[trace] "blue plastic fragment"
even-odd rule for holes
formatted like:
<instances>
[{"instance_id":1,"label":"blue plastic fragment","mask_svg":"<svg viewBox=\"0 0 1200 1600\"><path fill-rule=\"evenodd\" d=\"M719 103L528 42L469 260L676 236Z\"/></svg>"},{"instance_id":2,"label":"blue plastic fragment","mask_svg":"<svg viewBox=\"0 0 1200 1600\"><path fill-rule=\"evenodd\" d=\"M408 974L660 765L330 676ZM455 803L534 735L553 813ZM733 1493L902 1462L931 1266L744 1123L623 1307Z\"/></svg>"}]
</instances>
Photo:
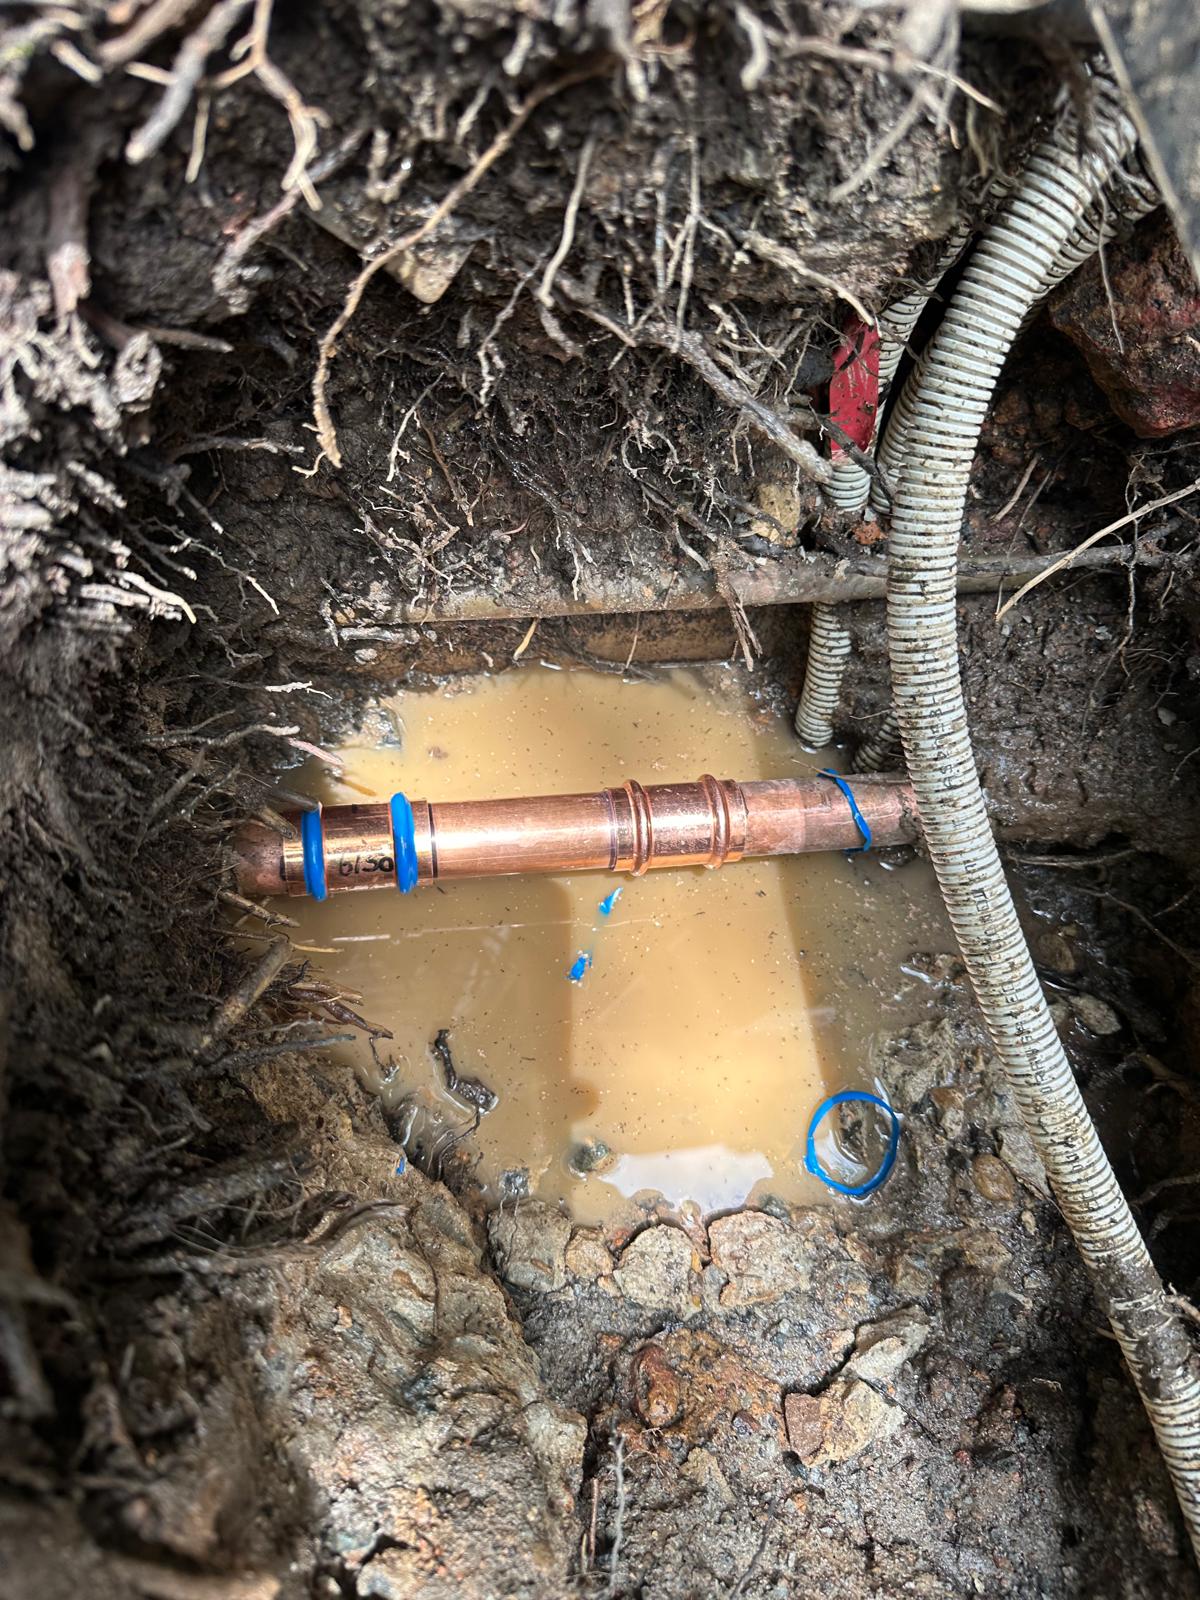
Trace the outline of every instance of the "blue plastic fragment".
<instances>
[{"instance_id":1,"label":"blue plastic fragment","mask_svg":"<svg viewBox=\"0 0 1200 1600\"><path fill-rule=\"evenodd\" d=\"M406 1157L402 1154L398 1157L395 1169L395 1176L403 1175L407 1167Z\"/></svg>"},{"instance_id":2,"label":"blue plastic fragment","mask_svg":"<svg viewBox=\"0 0 1200 1600\"><path fill-rule=\"evenodd\" d=\"M850 850L846 853L864 853L872 848L872 835L870 827L860 811L850 786L841 775L829 769L822 769L818 775L829 779L835 783L847 800L854 820L863 840L861 845Z\"/></svg>"},{"instance_id":3,"label":"blue plastic fragment","mask_svg":"<svg viewBox=\"0 0 1200 1600\"><path fill-rule=\"evenodd\" d=\"M623 893L623 888L619 886L612 891L599 903L598 910L601 916L608 917L613 910L617 901Z\"/></svg>"},{"instance_id":4,"label":"blue plastic fragment","mask_svg":"<svg viewBox=\"0 0 1200 1600\"><path fill-rule=\"evenodd\" d=\"M390 810L397 880L397 886L401 892L407 894L416 887L418 879L418 868L415 838L415 824L411 806L403 793L398 792L391 797Z\"/></svg>"},{"instance_id":5,"label":"blue plastic fragment","mask_svg":"<svg viewBox=\"0 0 1200 1600\"><path fill-rule=\"evenodd\" d=\"M900 1118L893 1108L879 1096L863 1090L845 1090L828 1097L818 1108L810 1123L806 1143L805 1168L833 1190L850 1197L864 1197L874 1192L885 1182L895 1164L901 1129ZM828 1113L841 1104L854 1102L870 1104L884 1111L890 1120L890 1130L887 1148L878 1168L867 1180L857 1185L847 1185L829 1175L822 1167L816 1152L816 1136L818 1128Z\"/></svg>"},{"instance_id":6,"label":"blue plastic fragment","mask_svg":"<svg viewBox=\"0 0 1200 1600\"><path fill-rule=\"evenodd\" d=\"M593 956L591 952L581 951L568 971L567 976L570 981L577 984L581 982L586 973L591 967L593 963Z\"/></svg>"},{"instance_id":7,"label":"blue plastic fragment","mask_svg":"<svg viewBox=\"0 0 1200 1600\"><path fill-rule=\"evenodd\" d=\"M302 813L300 826L304 880L307 893L316 900L323 901L327 896L327 891L321 806L313 810Z\"/></svg>"}]
</instances>

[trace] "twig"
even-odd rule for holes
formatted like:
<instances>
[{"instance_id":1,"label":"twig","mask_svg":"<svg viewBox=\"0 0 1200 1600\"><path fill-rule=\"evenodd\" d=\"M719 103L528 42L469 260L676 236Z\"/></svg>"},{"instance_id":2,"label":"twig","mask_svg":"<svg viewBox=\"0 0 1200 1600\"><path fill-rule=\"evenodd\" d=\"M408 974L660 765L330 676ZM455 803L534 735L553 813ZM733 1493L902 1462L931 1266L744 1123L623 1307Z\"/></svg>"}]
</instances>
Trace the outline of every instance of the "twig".
<instances>
[{"instance_id":1,"label":"twig","mask_svg":"<svg viewBox=\"0 0 1200 1600\"><path fill-rule=\"evenodd\" d=\"M618 1437L614 1446L615 1504L612 1543L607 1591L609 1596L615 1595L616 1590L623 1533L623 1525L626 1506L626 1494L624 1478L624 1437Z\"/></svg>"},{"instance_id":2,"label":"twig","mask_svg":"<svg viewBox=\"0 0 1200 1600\"><path fill-rule=\"evenodd\" d=\"M157 151L179 122L205 70L209 56L222 47L240 18L249 8L252 0L219 0L199 26L183 42L174 61L168 86L151 117L129 138L124 155L131 164L139 164Z\"/></svg>"},{"instance_id":3,"label":"twig","mask_svg":"<svg viewBox=\"0 0 1200 1600\"><path fill-rule=\"evenodd\" d=\"M123 33L101 44L96 51L101 65L107 69L124 65L138 57L162 35L180 23L192 8L195 0L156 0L135 23Z\"/></svg>"},{"instance_id":4,"label":"twig","mask_svg":"<svg viewBox=\"0 0 1200 1600\"><path fill-rule=\"evenodd\" d=\"M290 740L301 731L299 726L278 726L266 723L256 723L228 733L209 737L199 736L196 729L148 736L146 742L161 748L173 748L190 743L203 748L215 749L226 748L246 738L257 735L274 735Z\"/></svg>"},{"instance_id":5,"label":"twig","mask_svg":"<svg viewBox=\"0 0 1200 1600\"><path fill-rule=\"evenodd\" d=\"M564 214L562 231L559 242L546 267L537 295L543 306L549 307L553 305L552 288L556 273L565 260L573 244L579 207L596 143L595 135L589 135L584 144L579 159L575 180Z\"/></svg>"},{"instance_id":6,"label":"twig","mask_svg":"<svg viewBox=\"0 0 1200 1600\"><path fill-rule=\"evenodd\" d=\"M524 635L514 651L511 659L514 663L518 662L529 646L540 623L541 619L536 616L530 623Z\"/></svg>"},{"instance_id":7,"label":"twig","mask_svg":"<svg viewBox=\"0 0 1200 1600\"><path fill-rule=\"evenodd\" d=\"M832 478L832 467L811 444L798 438L786 418L759 399L742 383L723 371L709 353L703 341L697 334L658 322L649 322L643 326L643 335L648 342L676 354L695 370L716 394L730 407L745 413L746 417L814 481L825 484Z\"/></svg>"},{"instance_id":8,"label":"twig","mask_svg":"<svg viewBox=\"0 0 1200 1600\"><path fill-rule=\"evenodd\" d=\"M1200 490L1200 477L1183 488L1149 503L1127 514L1090 535L1072 550L1064 554L1044 570L1028 580L1016 593L996 611L997 622L1029 592L1062 569L1070 566L1081 553L1087 550L1101 539L1152 513L1183 500Z\"/></svg>"},{"instance_id":9,"label":"twig","mask_svg":"<svg viewBox=\"0 0 1200 1600\"><path fill-rule=\"evenodd\" d=\"M1007 855L1016 865L1071 870L1101 869L1127 859L1138 853L1131 847L1088 856L1074 856L1055 854L1028 854L1010 850Z\"/></svg>"},{"instance_id":10,"label":"twig","mask_svg":"<svg viewBox=\"0 0 1200 1600\"><path fill-rule=\"evenodd\" d=\"M1000 522L1011 513L1019 501L1040 459L1039 455L1035 452L1011 496L999 510L989 518L989 525L994 525Z\"/></svg>"},{"instance_id":11,"label":"twig","mask_svg":"<svg viewBox=\"0 0 1200 1600\"><path fill-rule=\"evenodd\" d=\"M57 317L64 320L91 292L90 263L87 239L89 200L100 156L100 146L96 139L75 140L71 156L52 181L49 188L46 263Z\"/></svg>"},{"instance_id":12,"label":"twig","mask_svg":"<svg viewBox=\"0 0 1200 1600\"><path fill-rule=\"evenodd\" d=\"M753 671L756 652L761 648L747 616L744 605L731 579L728 568L728 559L724 550L720 548L712 558L711 566L716 589L728 608L738 642L747 670Z\"/></svg>"},{"instance_id":13,"label":"twig","mask_svg":"<svg viewBox=\"0 0 1200 1600\"><path fill-rule=\"evenodd\" d=\"M1184 948L1162 931L1151 918L1134 905L1104 890L1093 890L1077 884L1077 891L1090 897L1109 901L1143 924L1152 934L1190 966L1200 970L1200 956Z\"/></svg>"},{"instance_id":14,"label":"twig","mask_svg":"<svg viewBox=\"0 0 1200 1600\"><path fill-rule=\"evenodd\" d=\"M269 925L279 925L295 928L299 928L299 923L294 919L274 911L232 891L220 890L218 897L224 902L238 908L245 914L254 916L264 921Z\"/></svg>"},{"instance_id":15,"label":"twig","mask_svg":"<svg viewBox=\"0 0 1200 1600\"><path fill-rule=\"evenodd\" d=\"M324 112L306 103L288 77L277 67L268 54L268 43L274 0L254 0L254 14L249 32L232 53L243 56L241 62L213 80L213 92L231 86L247 75L253 75L264 89L283 106L288 116L294 143L293 157L280 184L285 191L299 190L312 210L321 208L309 172L309 164L317 152L317 128L328 125L329 119Z\"/></svg>"},{"instance_id":16,"label":"twig","mask_svg":"<svg viewBox=\"0 0 1200 1600\"><path fill-rule=\"evenodd\" d=\"M333 466L341 467L342 459L327 394L329 372L338 340L355 315L366 289L375 276L435 231L510 147L532 115L545 101L567 89L591 80L610 67L607 57L567 73L533 90L511 119L464 176L450 188L425 221L368 262L353 280L342 308L320 342L318 360L313 381L313 413L318 442Z\"/></svg>"},{"instance_id":17,"label":"twig","mask_svg":"<svg viewBox=\"0 0 1200 1600\"><path fill-rule=\"evenodd\" d=\"M194 1049L196 1054L204 1054L247 1014L278 975L286 963L292 948L287 937L280 937L272 943L259 961L220 1005L205 1028L200 1031L195 1040Z\"/></svg>"},{"instance_id":18,"label":"twig","mask_svg":"<svg viewBox=\"0 0 1200 1600\"><path fill-rule=\"evenodd\" d=\"M1136 1204L1144 1205L1157 1198L1169 1189L1200 1184L1200 1172L1170 1176L1156 1182L1135 1197Z\"/></svg>"},{"instance_id":19,"label":"twig","mask_svg":"<svg viewBox=\"0 0 1200 1600\"><path fill-rule=\"evenodd\" d=\"M214 292L227 300L236 295L237 276L242 260L259 241L270 233L292 212L301 197L300 188L294 188L284 194L276 204L246 224L226 248L212 273ZM310 187L333 175L343 167L357 151L366 135L365 128L355 128L338 145L315 162L307 174Z\"/></svg>"},{"instance_id":20,"label":"twig","mask_svg":"<svg viewBox=\"0 0 1200 1600\"><path fill-rule=\"evenodd\" d=\"M947 83L982 107L1002 116L1005 109L993 99L951 71L902 52L891 58L884 53L864 48L848 46L816 36L788 42L788 49L794 53L816 55L831 60L868 66L880 71L906 76L912 73L926 75Z\"/></svg>"},{"instance_id":21,"label":"twig","mask_svg":"<svg viewBox=\"0 0 1200 1600\"><path fill-rule=\"evenodd\" d=\"M875 319L858 296L845 284L807 266L793 249L756 231L729 227L729 231L739 244L761 259L784 270L802 282L808 282L835 294L852 308L865 324L873 327Z\"/></svg>"},{"instance_id":22,"label":"twig","mask_svg":"<svg viewBox=\"0 0 1200 1600\"><path fill-rule=\"evenodd\" d=\"M849 176L830 191L829 200L836 204L848 198L866 183L882 166L894 148L906 138L918 119L928 109L925 90L919 89L914 92L906 109L892 126L873 147L867 156Z\"/></svg>"}]
</instances>

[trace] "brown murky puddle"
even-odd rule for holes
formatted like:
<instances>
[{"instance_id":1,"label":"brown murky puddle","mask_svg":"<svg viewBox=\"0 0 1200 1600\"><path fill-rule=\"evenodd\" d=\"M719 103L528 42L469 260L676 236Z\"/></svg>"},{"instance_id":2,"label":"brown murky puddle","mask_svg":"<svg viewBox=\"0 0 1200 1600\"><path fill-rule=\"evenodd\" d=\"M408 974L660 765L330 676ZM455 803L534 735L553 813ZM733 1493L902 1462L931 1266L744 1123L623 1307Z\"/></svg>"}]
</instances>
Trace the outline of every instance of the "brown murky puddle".
<instances>
[{"instance_id":1,"label":"brown murky puddle","mask_svg":"<svg viewBox=\"0 0 1200 1600\"><path fill-rule=\"evenodd\" d=\"M931 991L906 965L910 953L953 950L931 875L921 862L891 870L875 859L834 855L656 872L636 881L591 873L555 879L514 878L421 889L408 896L381 890L289 904L317 973L359 995L354 1009L393 1032L375 1060L365 1038L341 1053L394 1110L412 1105L412 1139L437 1140L437 1125L471 1130L472 1109L450 1094L432 1041L445 1028L458 1075L481 1080L499 1099L469 1137L481 1180L497 1197L524 1190L567 1203L580 1220L602 1221L648 1195L713 1212L773 1193L791 1201L828 1194L803 1168L804 1139L812 1113L831 1086L870 1085L873 1040L924 1013ZM319 769L288 777L331 804L404 791L437 800L594 789L632 777L653 783L713 773L736 778L795 776L827 764L802 752L788 723L754 702L746 674L725 667L678 672L651 683L537 665L382 702L344 750L342 781ZM586 954L592 961L578 982L571 975Z\"/></svg>"}]
</instances>

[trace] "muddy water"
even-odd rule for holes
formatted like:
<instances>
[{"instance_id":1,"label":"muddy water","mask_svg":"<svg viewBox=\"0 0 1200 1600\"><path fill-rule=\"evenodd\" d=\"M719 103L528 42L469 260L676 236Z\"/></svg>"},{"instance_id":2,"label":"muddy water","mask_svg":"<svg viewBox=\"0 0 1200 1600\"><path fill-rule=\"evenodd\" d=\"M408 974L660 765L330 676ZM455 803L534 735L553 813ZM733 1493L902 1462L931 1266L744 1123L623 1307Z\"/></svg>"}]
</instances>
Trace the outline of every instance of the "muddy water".
<instances>
[{"instance_id":1,"label":"muddy water","mask_svg":"<svg viewBox=\"0 0 1200 1600\"><path fill-rule=\"evenodd\" d=\"M577 1218L600 1221L650 1195L711 1211L774 1193L790 1200L828 1194L803 1168L804 1136L813 1110L831 1087L870 1084L873 1040L921 1011L929 992L907 958L953 948L930 877L919 862L890 871L877 861L837 855L656 872L636 881L589 873L561 879L514 878L422 888L410 896L379 890L290 903L318 975L360 996L354 1008L394 1034L374 1058L366 1041L343 1048L362 1078L408 1119L413 1142L437 1140L437 1125L470 1131L475 1116L465 1096L451 1093L433 1041L444 1028L457 1076L482 1081L499 1099L461 1147L476 1153L479 1176L496 1194L528 1191L569 1203ZM725 668L680 672L653 684L536 665L426 693L404 693L375 708L342 755L343 778L307 769L308 787L329 805L405 792L437 801L593 789L635 778L646 783L716 774L742 779L804 775L825 763L801 752L788 722L755 703L743 674Z\"/></svg>"}]
</instances>

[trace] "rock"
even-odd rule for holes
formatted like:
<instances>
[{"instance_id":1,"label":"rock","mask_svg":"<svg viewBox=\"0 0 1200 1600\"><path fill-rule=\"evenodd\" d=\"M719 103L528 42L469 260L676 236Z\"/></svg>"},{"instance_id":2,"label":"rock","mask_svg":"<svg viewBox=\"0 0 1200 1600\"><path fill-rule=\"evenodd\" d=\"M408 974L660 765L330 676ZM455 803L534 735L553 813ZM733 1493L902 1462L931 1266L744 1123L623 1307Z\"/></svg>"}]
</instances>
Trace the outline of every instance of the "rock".
<instances>
[{"instance_id":1,"label":"rock","mask_svg":"<svg viewBox=\"0 0 1200 1600\"><path fill-rule=\"evenodd\" d=\"M1014 1122L997 1131L997 1143L1005 1164L1021 1183L1032 1192L1049 1199L1050 1191L1044 1167L1031 1138L1023 1124Z\"/></svg>"},{"instance_id":2,"label":"rock","mask_svg":"<svg viewBox=\"0 0 1200 1600\"><path fill-rule=\"evenodd\" d=\"M613 1257L606 1244L601 1229L579 1228L572 1234L565 1253L565 1265L571 1276L591 1282L611 1274L613 1270Z\"/></svg>"},{"instance_id":3,"label":"rock","mask_svg":"<svg viewBox=\"0 0 1200 1600\"><path fill-rule=\"evenodd\" d=\"M578 1175L583 1176L611 1171L619 1158L603 1140L590 1139L582 1141L572 1148L568 1161L571 1170Z\"/></svg>"},{"instance_id":4,"label":"rock","mask_svg":"<svg viewBox=\"0 0 1200 1600\"><path fill-rule=\"evenodd\" d=\"M700 1301L692 1286L691 1276L694 1266L699 1270L692 1246L683 1231L671 1226L660 1225L651 1227L638 1234L625 1248L613 1276L623 1295L636 1304L687 1316L699 1309Z\"/></svg>"},{"instance_id":5,"label":"rock","mask_svg":"<svg viewBox=\"0 0 1200 1600\"><path fill-rule=\"evenodd\" d=\"M936 1279L920 1252L905 1252L894 1259L888 1275L897 1294L910 1299L920 1299L932 1292Z\"/></svg>"},{"instance_id":6,"label":"rock","mask_svg":"<svg viewBox=\"0 0 1200 1600\"><path fill-rule=\"evenodd\" d=\"M1200 291L1170 219L1164 213L1137 230L1129 240L1109 247L1104 254L1109 284L1105 284L1100 262L1095 259L1074 275L1051 300L1050 321L1081 350L1091 372L1118 415L1143 437L1162 437L1200 424Z\"/></svg>"},{"instance_id":7,"label":"rock","mask_svg":"<svg viewBox=\"0 0 1200 1600\"><path fill-rule=\"evenodd\" d=\"M401 252L387 263L385 270L423 304L434 304L443 296L465 263L481 233L450 219L437 226L432 235L411 249ZM312 214L314 222L343 243L365 255L374 241L375 228L352 198L330 194L323 202L320 210ZM395 225L402 235L424 219L417 210L396 216Z\"/></svg>"},{"instance_id":8,"label":"rock","mask_svg":"<svg viewBox=\"0 0 1200 1600\"><path fill-rule=\"evenodd\" d=\"M1075 1017L1092 1033L1098 1036L1109 1036L1121 1032L1123 1024L1117 1012L1105 1002L1089 994L1069 995L1068 1004Z\"/></svg>"},{"instance_id":9,"label":"rock","mask_svg":"<svg viewBox=\"0 0 1200 1600\"><path fill-rule=\"evenodd\" d=\"M1057 1031L1061 1034L1070 1026L1072 1018L1072 1009L1065 1001L1056 1000L1049 1003L1049 1010L1051 1018Z\"/></svg>"},{"instance_id":10,"label":"rock","mask_svg":"<svg viewBox=\"0 0 1200 1600\"><path fill-rule=\"evenodd\" d=\"M971 1177L975 1188L983 1198L998 1204L1010 1203L1014 1199L1016 1190L1012 1174L1004 1163L994 1155L982 1154L975 1157L971 1165Z\"/></svg>"},{"instance_id":11,"label":"rock","mask_svg":"<svg viewBox=\"0 0 1200 1600\"><path fill-rule=\"evenodd\" d=\"M798 540L798 526L803 507L795 486L785 483L762 483L756 488L754 498L759 508L766 513L766 517L751 521L749 531L752 535L782 548L793 548Z\"/></svg>"},{"instance_id":12,"label":"rock","mask_svg":"<svg viewBox=\"0 0 1200 1600\"><path fill-rule=\"evenodd\" d=\"M566 1281L566 1250L571 1231L569 1219L554 1208L540 1201L523 1201L513 1210L494 1213L488 1220L489 1239L498 1259L504 1279L515 1286L539 1292L549 1292L562 1288Z\"/></svg>"},{"instance_id":13,"label":"rock","mask_svg":"<svg viewBox=\"0 0 1200 1600\"><path fill-rule=\"evenodd\" d=\"M681 1475L696 1483L710 1498L723 1505L731 1503L734 1497L728 1481L721 1471L716 1457L707 1449L700 1447L690 1452L680 1471Z\"/></svg>"},{"instance_id":14,"label":"rock","mask_svg":"<svg viewBox=\"0 0 1200 1600\"><path fill-rule=\"evenodd\" d=\"M1034 953L1039 964L1058 974L1071 976L1079 972L1080 964L1078 954L1074 944L1062 930L1044 930L1034 940Z\"/></svg>"},{"instance_id":15,"label":"rock","mask_svg":"<svg viewBox=\"0 0 1200 1600\"><path fill-rule=\"evenodd\" d=\"M618 1386L628 1390L630 1409L642 1427L654 1432L654 1448L667 1447L675 1460L697 1449L708 1451L725 1481L743 1493L750 1482L765 1488L778 1484L779 1452L784 1445L779 1384L738 1353L708 1334L682 1326L646 1342L632 1356L627 1382ZM692 1469L719 1489L702 1457Z\"/></svg>"},{"instance_id":16,"label":"rock","mask_svg":"<svg viewBox=\"0 0 1200 1600\"><path fill-rule=\"evenodd\" d=\"M1011 1260L1011 1255L998 1234L989 1228L964 1228L934 1229L910 1233L907 1249L893 1262L890 1275L897 1292L912 1298L919 1298L929 1293L948 1256L959 1256L967 1266L992 1275L1004 1269Z\"/></svg>"},{"instance_id":17,"label":"rock","mask_svg":"<svg viewBox=\"0 0 1200 1600\"><path fill-rule=\"evenodd\" d=\"M344 1569L355 1595L451 1600L451 1596L567 1592L569 1564L578 1542L574 1500L582 1470L586 1423L554 1401L501 1289L483 1261L470 1219L447 1191L413 1171L405 1176L406 1205L345 1232L316 1253L270 1264L263 1285L272 1305L271 1327L230 1371L254 1376L255 1400L236 1398L245 1423L261 1417L255 1471L261 1476L272 1439L283 1453L300 1504L321 1507L323 1545ZM519 1237L559 1233L554 1212L528 1204L518 1211ZM223 1444L225 1481L232 1483L233 1453ZM244 1487L240 1497L248 1515L261 1503ZM394 1154L394 1146L381 1139L369 1159Z\"/></svg>"},{"instance_id":18,"label":"rock","mask_svg":"<svg viewBox=\"0 0 1200 1600\"><path fill-rule=\"evenodd\" d=\"M905 965L914 972L919 973L931 984L950 985L961 983L965 975L965 965L960 955L953 953L918 953L912 954Z\"/></svg>"},{"instance_id":19,"label":"rock","mask_svg":"<svg viewBox=\"0 0 1200 1600\"><path fill-rule=\"evenodd\" d=\"M804 1237L783 1220L755 1211L743 1211L714 1221L708 1230L712 1263L723 1272L728 1281L720 1293L719 1305L728 1310L779 1298L788 1293L809 1287L810 1263Z\"/></svg>"},{"instance_id":20,"label":"rock","mask_svg":"<svg viewBox=\"0 0 1200 1600\"><path fill-rule=\"evenodd\" d=\"M846 1372L862 1380L880 1384L890 1383L904 1363L910 1360L926 1343L930 1332L929 1318L920 1310L906 1309L866 1325L859 1330L855 1343L855 1351L846 1364Z\"/></svg>"},{"instance_id":21,"label":"rock","mask_svg":"<svg viewBox=\"0 0 1200 1600\"><path fill-rule=\"evenodd\" d=\"M920 1023L900 1036L889 1038L884 1044L882 1075L897 1106L910 1110L936 1087L952 1085L963 1076L963 1051L955 1036L952 1024L944 1018L934 1023Z\"/></svg>"},{"instance_id":22,"label":"rock","mask_svg":"<svg viewBox=\"0 0 1200 1600\"><path fill-rule=\"evenodd\" d=\"M819 1396L791 1394L785 1398L784 1413L789 1445L807 1466L835 1465L853 1459L869 1447L890 1437L898 1431L904 1419L903 1411L863 1380L851 1378L836 1381Z\"/></svg>"},{"instance_id":23,"label":"rock","mask_svg":"<svg viewBox=\"0 0 1200 1600\"><path fill-rule=\"evenodd\" d=\"M989 1229L965 1228L949 1235L948 1244L959 1249L968 1266L992 1273L999 1272L1011 1262L1011 1254L997 1233Z\"/></svg>"},{"instance_id":24,"label":"rock","mask_svg":"<svg viewBox=\"0 0 1200 1600\"><path fill-rule=\"evenodd\" d=\"M953 1140L960 1136L965 1126L965 1096L962 1090L951 1086L939 1086L929 1090L929 1098L941 1129L947 1138Z\"/></svg>"},{"instance_id":25,"label":"rock","mask_svg":"<svg viewBox=\"0 0 1200 1600\"><path fill-rule=\"evenodd\" d=\"M684 1386L661 1345L651 1343L639 1349L632 1366L633 1406L636 1413L647 1426L656 1429L668 1428L679 1419L684 1407Z\"/></svg>"},{"instance_id":26,"label":"rock","mask_svg":"<svg viewBox=\"0 0 1200 1600\"><path fill-rule=\"evenodd\" d=\"M846 1462L896 1432L903 1421L903 1411L881 1391L929 1340L930 1320L921 1310L904 1309L862 1327L856 1336L854 1349L843 1370L820 1395L797 1393L784 1396L784 1419L789 1446L809 1467Z\"/></svg>"},{"instance_id":27,"label":"rock","mask_svg":"<svg viewBox=\"0 0 1200 1600\"><path fill-rule=\"evenodd\" d=\"M825 1432L820 1401L818 1397L806 1394L787 1394L784 1401L785 1424L789 1447L807 1464L815 1460L822 1446Z\"/></svg>"}]
</instances>

